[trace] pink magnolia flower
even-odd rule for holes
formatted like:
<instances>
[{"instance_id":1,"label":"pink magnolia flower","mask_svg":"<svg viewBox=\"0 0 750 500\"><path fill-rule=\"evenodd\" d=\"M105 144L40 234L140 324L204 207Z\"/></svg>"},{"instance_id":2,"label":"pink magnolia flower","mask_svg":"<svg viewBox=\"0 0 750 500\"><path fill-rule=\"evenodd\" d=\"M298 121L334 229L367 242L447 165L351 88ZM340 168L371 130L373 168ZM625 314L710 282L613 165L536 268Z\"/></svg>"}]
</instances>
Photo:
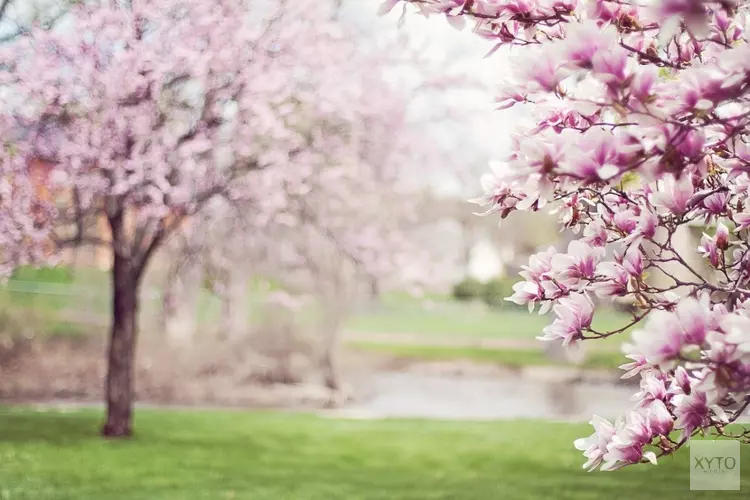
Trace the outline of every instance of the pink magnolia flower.
<instances>
[{"instance_id":1,"label":"pink magnolia flower","mask_svg":"<svg viewBox=\"0 0 750 500\"><path fill-rule=\"evenodd\" d=\"M750 318L741 314L727 314L719 320L720 326L723 333L713 332L707 338L709 349L707 353L707 357L715 362L728 363L733 362L738 360L745 363L749 362L748 355L750 352Z\"/></svg>"},{"instance_id":2,"label":"pink magnolia flower","mask_svg":"<svg viewBox=\"0 0 750 500\"><path fill-rule=\"evenodd\" d=\"M598 51L594 56L592 62L593 70L599 78L610 86L620 86L627 80L630 75L628 69L629 53L623 48L619 46L613 46L605 50Z\"/></svg>"},{"instance_id":3,"label":"pink magnolia flower","mask_svg":"<svg viewBox=\"0 0 750 500\"><path fill-rule=\"evenodd\" d=\"M482 196L468 200L469 202L482 206L490 205L489 209L481 215L488 215L501 209L503 200L511 193L511 188L509 184L503 177L498 167L491 165L492 173L481 175L480 182L483 192Z\"/></svg>"},{"instance_id":4,"label":"pink magnolia flower","mask_svg":"<svg viewBox=\"0 0 750 500\"><path fill-rule=\"evenodd\" d=\"M721 262L720 257L721 253L716 242L715 238L703 233L701 238L700 245L697 250L703 257L708 259L711 265L718 268Z\"/></svg>"},{"instance_id":5,"label":"pink magnolia flower","mask_svg":"<svg viewBox=\"0 0 750 500\"><path fill-rule=\"evenodd\" d=\"M722 215L725 211L729 196L726 192L720 192L718 193L714 193L708 196L703 200L702 204L707 214L711 216L717 216Z\"/></svg>"},{"instance_id":6,"label":"pink magnolia flower","mask_svg":"<svg viewBox=\"0 0 750 500\"><path fill-rule=\"evenodd\" d=\"M642 66L635 74L630 85L631 95L640 101L644 103L648 102L652 94L652 90L658 76L658 70L652 66Z\"/></svg>"},{"instance_id":7,"label":"pink magnolia flower","mask_svg":"<svg viewBox=\"0 0 750 500\"><path fill-rule=\"evenodd\" d=\"M581 241L593 247L603 247L607 244L608 238L608 234L605 226L599 222L595 222L585 226L583 233L583 237Z\"/></svg>"},{"instance_id":8,"label":"pink magnolia flower","mask_svg":"<svg viewBox=\"0 0 750 500\"><path fill-rule=\"evenodd\" d=\"M750 196L750 176L745 172L735 170L734 174L730 178L732 182L728 186L730 194L745 196ZM729 150L733 156L737 156L740 160L750 162L750 148L742 143L738 145L730 145Z\"/></svg>"},{"instance_id":9,"label":"pink magnolia flower","mask_svg":"<svg viewBox=\"0 0 750 500\"><path fill-rule=\"evenodd\" d=\"M633 234L637 226L637 222L633 210L625 210L619 211L614 215L613 220L617 228L626 234Z\"/></svg>"},{"instance_id":10,"label":"pink magnolia flower","mask_svg":"<svg viewBox=\"0 0 750 500\"><path fill-rule=\"evenodd\" d=\"M731 20L727 14L723 9L718 9L712 13L715 15L713 20L716 27L721 31L725 31L729 28L731 24Z\"/></svg>"},{"instance_id":11,"label":"pink magnolia flower","mask_svg":"<svg viewBox=\"0 0 750 500\"><path fill-rule=\"evenodd\" d=\"M552 301L568 295L571 289L563 283L556 279L551 278L540 281L540 284L544 292L545 297L550 300L549 302L545 302L540 310L540 314L543 314L549 311L553 304Z\"/></svg>"},{"instance_id":12,"label":"pink magnolia flower","mask_svg":"<svg viewBox=\"0 0 750 500\"><path fill-rule=\"evenodd\" d=\"M650 210L646 209L643 209L638 217L637 233L641 234L648 238L654 238L656 235L659 222L658 216Z\"/></svg>"},{"instance_id":13,"label":"pink magnolia flower","mask_svg":"<svg viewBox=\"0 0 750 500\"><path fill-rule=\"evenodd\" d=\"M601 298L606 298L610 297L623 296L627 294L630 280L630 273L620 264L612 262L602 262L597 267L597 274L601 276L602 281L598 281L591 285L591 287L596 295Z\"/></svg>"},{"instance_id":14,"label":"pink magnolia flower","mask_svg":"<svg viewBox=\"0 0 750 500\"><path fill-rule=\"evenodd\" d=\"M677 150L683 155L689 158L695 157L702 153L705 142L705 136L702 131L698 131L690 129L684 133L680 139L676 138L672 141L675 145Z\"/></svg>"},{"instance_id":15,"label":"pink magnolia flower","mask_svg":"<svg viewBox=\"0 0 750 500\"><path fill-rule=\"evenodd\" d=\"M547 178L539 174L533 174L528 176L524 182L519 184L512 194L520 200L514 205L514 209L519 210L537 210L543 208L552 196L553 192L553 187Z\"/></svg>"},{"instance_id":16,"label":"pink magnolia flower","mask_svg":"<svg viewBox=\"0 0 750 500\"><path fill-rule=\"evenodd\" d=\"M530 281L541 280L545 278L547 274L552 270L552 260L559 252L554 247L550 246L547 250L532 255L529 259L529 264L522 266L522 270L519 274L526 279Z\"/></svg>"},{"instance_id":17,"label":"pink magnolia flower","mask_svg":"<svg viewBox=\"0 0 750 500\"><path fill-rule=\"evenodd\" d=\"M729 232L728 227L724 224L720 222L717 226L715 237L716 245L719 249L723 250L727 250L730 244L729 237Z\"/></svg>"},{"instance_id":18,"label":"pink magnolia flower","mask_svg":"<svg viewBox=\"0 0 750 500\"><path fill-rule=\"evenodd\" d=\"M643 272L643 256L639 248L635 245L631 245L626 252L622 259L622 265L624 269L634 277L640 277Z\"/></svg>"},{"instance_id":19,"label":"pink magnolia flower","mask_svg":"<svg viewBox=\"0 0 750 500\"><path fill-rule=\"evenodd\" d=\"M555 132L560 133L567 128L583 129L587 127L595 117L589 117L582 115L579 111L563 108L555 108L551 109L545 109L542 115L538 120L538 125L528 133L532 135L551 127Z\"/></svg>"},{"instance_id":20,"label":"pink magnolia flower","mask_svg":"<svg viewBox=\"0 0 750 500\"><path fill-rule=\"evenodd\" d=\"M527 14L533 12L536 6L533 1L529 0L510 0L502 3L502 10L506 10L510 15L521 14ZM486 6L489 2L483 2Z\"/></svg>"},{"instance_id":21,"label":"pink magnolia flower","mask_svg":"<svg viewBox=\"0 0 750 500\"><path fill-rule=\"evenodd\" d=\"M681 301L675 309L674 314L682 329L683 343L698 346L702 345L708 331L717 326L711 315L708 296L703 295L700 300L689 297Z\"/></svg>"},{"instance_id":22,"label":"pink magnolia flower","mask_svg":"<svg viewBox=\"0 0 750 500\"><path fill-rule=\"evenodd\" d=\"M694 191L692 180L689 175L683 175L680 179L676 179L673 175L665 175L662 180L658 182L650 200L656 207L663 208L674 214L678 215L684 213L688 207L688 203Z\"/></svg>"},{"instance_id":23,"label":"pink magnolia flower","mask_svg":"<svg viewBox=\"0 0 750 500\"><path fill-rule=\"evenodd\" d=\"M605 255L605 249L601 247L592 247L578 240L574 240L568 245L568 254L557 254L552 257L551 264L555 276L568 286L572 286L580 280L587 278L593 278L597 265Z\"/></svg>"},{"instance_id":24,"label":"pink magnolia flower","mask_svg":"<svg viewBox=\"0 0 750 500\"><path fill-rule=\"evenodd\" d=\"M716 9L714 12L714 23L711 29L711 34L710 39L719 43L726 44L732 44L742 38L744 31L744 29L733 21L724 9Z\"/></svg>"},{"instance_id":25,"label":"pink magnolia flower","mask_svg":"<svg viewBox=\"0 0 750 500\"><path fill-rule=\"evenodd\" d=\"M654 435L668 436L674 427L674 419L673 417L662 400L654 400L649 407L646 416L649 428Z\"/></svg>"},{"instance_id":26,"label":"pink magnolia flower","mask_svg":"<svg viewBox=\"0 0 750 500\"><path fill-rule=\"evenodd\" d=\"M550 213L552 215L559 212L559 222L565 227L573 227L576 231L579 214L579 196L575 193L573 196L567 197L562 202L557 208L553 209Z\"/></svg>"},{"instance_id":27,"label":"pink magnolia flower","mask_svg":"<svg viewBox=\"0 0 750 500\"><path fill-rule=\"evenodd\" d=\"M635 217L637 222L634 230L623 241L623 243L635 245L639 245L642 239L653 239L661 235L665 232L665 228L659 225L659 217L650 209L643 207L640 212L641 213Z\"/></svg>"},{"instance_id":28,"label":"pink magnolia flower","mask_svg":"<svg viewBox=\"0 0 750 500\"><path fill-rule=\"evenodd\" d=\"M616 32L613 26L603 30L593 22L584 22L572 25L568 32L562 48L562 58L571 65L579 68L588 69L592 68L594 59L596 55L613 47L616 42Z\"/></svg>"},{"instance_id":29,"label":"pink magnolia flower","mask_svg":"<svg viewBox=\"0 0 750 500\"><path fill-rule=\"evenodd\" d=\"M623 379L628 379L651 368L644 355L637 352L637 348L631 344L626 343L622 345L622 350L628 359L632 360L631 362L621 365L618 368L626 372L620 377Z\"/></svg>"},{"instance_id":30,"label":"pink magnolia flower","mask_svg":"<svg viewBox=\"0 0 750 500\"><path fill-rule=\"evenodd\" d=\"M725 340L729 344L736 346L736 350L738 354L738 358L744 363L750 365L750 318L736 316L737 318L730 321L722 322L722 327L727 331Z\"/></svg>"},{"instance_id":31,"label":"pink magnolia flower","mask_svg":"<svg viewBox=\"0 0 750 500\"><path fill-rule=\"evenodd\" d=\"M515 105L515 104L525 102L527 98L526 94L517 90L517 88L508 85L504 85L499 88L495 101L498 105L497 110L507 109Z\"/></svg>"},{"instance_id":32,"label":"pink magnolia flower","mask_svg":"<svg viewBox=\"0 0 750 500\"><path fill-rule=\"evenodd\" d=\"M732 257L733 265L729 272L729 278L738 282L746 282L750 276L750 253L749 253L741 248L735 248L732 252Z\"/></svg>"},{"instance_id":33,"label":"pink magnolia flower","mask_svg":"<svg viewBox=\"0 0 750 500\"><path fill-rule=\"evenodd\" d=\"M536 57L530 58L525 54L517 59L517 64L520 68L522 81L535 84L528 87L530 91L534 92L537 88L549 92L554 92L562 80L568 76L569 71L562 67L562 58L558 56L556 52L547 50L548 51L536 53Z\"/></svg>"},{"instance_id":34,"label":"pink magnolia flower","mask_svg":"<svg viewBox=\"0 0 750 500\"><path fill-rule=\"evenodd\" d=\"M684 343L683 331L681 325L677 322L674 314L666 311L654 311L649 316L645 328L633 331L632 338L635 352L644 356L648 363L655 366L659 365L665 369L671 367L680 353Z\"/></svg>"},{"instance_id":35,"label":"pink magnolia flower","mask_svg":"<svg viewBox=\"0 0 750 500\"><path fill-rule=\"evenodd\" d=\"M610 2L606 0L596 0L593 2L588 2L588 14L591 18L599 20L603 22L608 23L616 20L620 17L621 11L625 8L622 4Z\"/></svg>"},{"instance_id":36,"label":"pink magnolia flower","mask_svg":"<svg viewBox=\"0 0 750 500\"><path fill-rule=\"evenodd\" d=\"M623 156L629 149L633 149L635 145L628 145L621 137L598 128L594 128L579 137L577 142L569 144L564 158L560 165L561 171L575 178L585 182L595 182L613 179L620 173Z\"/></svg>"},{"instance_id":37,"label":"pink magnolia flower","mask_svg":"<svg viewBox=\"0 0 750 500\"><path fill-rule=\"evenodd\" d=\"M523 281L513 285L514 294L509 297L505 298L505 300L521 305L528 305L529 312L533 311L536 303L544 299L544 290L537 282Z\"/></svg>"},{"instance_id":38,"label":"pink magnolia flower","mask_svg":"<svg viewBox=\"0 0 750 500\"><path fill-rule=\"evenodd\" d=\"M584 330L590 327L593 316L594 306L590 299L585 295L581 293L572 293L567 297L561 298L553 308L556 318L551 325L544 328L543 332L543 336L537 338L544 341L550 341L562 339L564 346L574 343L582 337Z\"/></svg>"},{"instance_id":39,"label":"pink magnolia flower","mask_svg":"<svg viewBox=\"0 0 750 500\"><path fill-rule=\"evenodd\" d=\"M679 392L674 392L674 394L690 394L691 392L692 381L691 381L690 377L684 367L678 366L675 371L673 380L673 384L674 390L679 389Z\"/></svg>"},{"instance_id":40,"label":"pink magnolia flower","mask_svg":"<svg viewBox=\"0 0 750 500\"><path fill-rule=\"evenodd\" d=\"M579 0L548 0L544 5L548 7L557 12L573 12L579 4Z\"/></svg>"},{"instance_id":41,"label":"pink magnolia flower","mask_svg":"<svg viewBox=\"0 0 750 500\"><path fill-rule=\"evenodd\" d=\"M470 202L483 207L490 206L483 212L475 214L484 216L499 212L503 219L512 211L523 205L525 209L536 200L532 184L535 179L530 178L523 184L508 174L508 170L504 165L496 163L490 163L492 173L484 174L480 179L483 192L482 196L468 200Z\"/></svg>"},{"instance_id":42,"label":"pink magnolia flower","mask_svg":"<svg viewBox=\"0 0 750 500\"><path fill-rule=\"evenodd\" d=\"M662 0L658 5L658 14L662 19L682 17L687 21L689 25L694 26L699 25L706 22L706 4L700 0Z\"/></svg>"},{"instance_id":43,"label":"pink magnolia flower","mask_svg":"<svg viewBox=\"0 0 750 500\"><path fill-rule=\"evenodd\" d=\"M638 463L644 458L656 465L656 456L654 452L644 452L644 446L650 443L653 436L648 419L638 411L632 411L627 418L616 427L615 433L607 447L607 453L603 456L604 463L601 467L602 471L615 470L626 465Z\"/></svg>"},{"instance_id":44,"label":"pink magnolia flower","mask_svg":"<svg viewBox=\"0 0 750 500\"><path fill-rule=\"evenodd\" d=\"M477 12L483 15L490 16L496 16L500 14L506 7L506 2L501 2L497 0L486 0L488 1L478 2L474 3Z\"/></svg>"},{"instance_id":45,"label":"pink magnolia flower","mask_svg":"<svg viewBox=\"0 0 750 500\"><path fill-rule=\"evenodd\" d=\"M655 372L645 372L641 380L640 385L641 390L632 397L632 401L637 401L636 408L649 408L655 401L664 402L667 398L668 392L663 378L656 375Z\"/></svg>"},{"instance_id":46,"label":"pink magnolia flower","mask_svg":"<svg viewBox=\"0 0 750 500\"><path fill-rule=\"evenodd\" d=\"M598 416L594 415L590 423L594 428L594 433L586 438L581 438L574 441L575 448L583 452L584 456L589 460L583 464L582 468L588 471L592 471L602 464L609 445L615 433L615 428L609 421Z\"/></svg>"},{"instance_id":47,"label":"pink magnolia flower","mask_svg":"<svg viewBox=\"0 0 750 500\"><path fill-rule=\"evenodd\" d=\"M569 135L564 133L558 134L552 131L544 131L534 136L521 138L519 139L517 156L512 162L512 169L515 174L519 176L525 176L532 172L543 174L548 174L557 170L560 163L564 157L566 140L570 140Z\"/></svg>"},{"instance_id":48,"label":"pink magnolia flower","mask_svg":"<svg viewBox=\"0 0 750 500\"><path fill-rule=\"evenodd\" d=\"M734 215L734 221L738 224L734 232L737 233L744 229L750 228L750 213L741 212Z\"/></svg>"},{"instance_id":49,"label":"pink magnolia flower","mask_svg":"<svg viewBox=\"0 0 750 500\"><path fill-rule=\"evenodd\" d=\"M683 430L679 439L684 439L690 436L695 430L708 424L710 420L710 413L708 400L706 392L694 391L690 394L677 395L672 399L675 405L674 414L676 418L674 428Z\"/></svg>"},{"instance_id":50,"label":"pink magnolia flower","mask_svg":"<svg viewBox=\"0 0 750 500\"><path fill-rule=\"evenodd\" d=\"M706 359L719 364L725 365L730 364L738 359L738 354L734 345L727 342L727 337L725 333L716 331L711 331L706 335L705 340L708 348L704 350Z\"/></svg>"}]
</instances>

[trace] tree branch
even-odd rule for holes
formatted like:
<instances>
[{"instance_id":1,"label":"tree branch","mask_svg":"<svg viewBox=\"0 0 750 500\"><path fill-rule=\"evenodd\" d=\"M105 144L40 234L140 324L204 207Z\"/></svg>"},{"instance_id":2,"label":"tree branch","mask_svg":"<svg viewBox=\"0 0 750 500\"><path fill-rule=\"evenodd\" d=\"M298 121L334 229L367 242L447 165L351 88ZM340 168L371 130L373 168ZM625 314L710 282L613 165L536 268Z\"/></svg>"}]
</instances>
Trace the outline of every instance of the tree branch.
<instances>
[{"instance_id":1,"label":"tree branch","mask_svg":"<svg viewBox=\"0 0 750 500\"><path fill-rule=\"evenodd\" d=\"M13 0L2 0L2 3L0 3L0 19L1 21L4 17L7 9L11 4Z\"/></svg>"}]
</instances>

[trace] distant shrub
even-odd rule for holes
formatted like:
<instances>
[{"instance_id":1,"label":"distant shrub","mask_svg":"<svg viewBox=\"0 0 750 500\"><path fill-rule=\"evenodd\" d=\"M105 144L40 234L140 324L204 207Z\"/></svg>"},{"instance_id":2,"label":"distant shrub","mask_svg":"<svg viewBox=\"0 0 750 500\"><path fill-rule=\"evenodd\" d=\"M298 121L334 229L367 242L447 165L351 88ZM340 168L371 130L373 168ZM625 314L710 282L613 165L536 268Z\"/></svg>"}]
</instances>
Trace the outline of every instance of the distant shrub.
<instances>
[{"instance_id":1,"label":"distant shrub","mask_svg":"<svg viewBox=\"0 0 750 500\"><path fill-rule=\"evenodd\" d=\"M513 286L517 280L510 277L497 277L487 282L483 287L482 299L488 306L495 307L512 307L516 305L503 299L510 296L513 294Z\"/></svg>"},{"instance_id":2,"label":"distant shrub","mask_svg":"<svg viewBox=\"0 0 750 500\"><path fill-rule=\"evenodd\" d=\"M466 301L483 297L484 285L476 279L470 278L466 278L455 285L453 289L453 297L457 300Z\"/></svg>"}]
</instances>

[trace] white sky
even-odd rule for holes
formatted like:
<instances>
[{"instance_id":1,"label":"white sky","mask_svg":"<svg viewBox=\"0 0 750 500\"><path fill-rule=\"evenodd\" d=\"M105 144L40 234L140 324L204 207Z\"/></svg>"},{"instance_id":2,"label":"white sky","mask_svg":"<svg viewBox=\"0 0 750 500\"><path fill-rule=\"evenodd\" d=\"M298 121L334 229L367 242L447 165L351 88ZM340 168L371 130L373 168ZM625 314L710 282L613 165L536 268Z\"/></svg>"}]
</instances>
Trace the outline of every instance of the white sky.
<instances>
[{"instance_id":1,"label":"white sky","mask_svg":"<svg viewBox=\"0 0 750 500\"><path fill-rule=\"evenodd\" d=\"M483 58L494 45L473 34L469 27L459 32L448 24L443 16L433 16L427 19L409 9L401 29L406 32L414 45L424 49L422 53L439 66L453 67L462 73L485 84L486 89L473 92L463 92L459 95L435 95L435 106L441 106L440 100L457 99L460 106L470 111L470 121L442 125L447 140L452 140L457 148L467 151L466 161L474 161L478 158L497 159L505 157L510 153L511 134L522 115L520 107L495 112L494 90L510 69L508 50L501 49L488 58ZM400 5L381 18L375 13L380 2L376 0L361 1L357 2L358 15L366 26L370 24L387 36L397 31L402 11ZM471 165L478 179L467 186L467 180L458 181L448 176L435 187L446 194L462 195L479 191L478 176L489 167L485 164Z\"/></svg>"}]
</instances>

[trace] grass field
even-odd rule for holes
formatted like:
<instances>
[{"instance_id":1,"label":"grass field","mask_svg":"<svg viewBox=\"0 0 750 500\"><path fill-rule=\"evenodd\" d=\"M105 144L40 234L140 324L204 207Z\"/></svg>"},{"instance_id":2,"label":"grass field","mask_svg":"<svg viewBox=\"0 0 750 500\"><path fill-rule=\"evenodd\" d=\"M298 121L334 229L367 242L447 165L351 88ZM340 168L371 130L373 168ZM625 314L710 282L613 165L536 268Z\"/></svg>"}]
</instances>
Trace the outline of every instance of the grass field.
<instances>
[{"instance_id":1,"label":"grass field","mask_svg":"<svg viewBox=\"0 0 750 500\"><path fill-rule=\"evenodd\" d=\"M743 492L690 492L687 452L661 460L658 466L633 467L611 473L586 473L580 470L582 456L571 446L574 439L590 432L587 425L511 421L492 423L337 420L298 414L231 412L192 412L138 411L136 438L126 442L106 442L95 435L101 416L95 410L62 413L0 408L0 497L4 500L285 500L380 499L384 500L607 499L657 498L661 500L746 498L750 485L750 447L743 449Z\"/></svg>"},{"instance_id":2,"label":"grass field","mask_svg":"<svg viewBox=\"0 0 750 500\"><path fill-rule=\"evenodd\" d=\"M38 335L51 334L78 334L106 330L110 304L107 274L99 270L84 268L72 272L64 268L44 268L40 270L24 268L4 286L0 286L0 328L20 315L24 324L32 323L39 330ZM534 339L551 320L550 316L539 316L518 308L507 307L496 309L451 300L446 297L432 296L422 299L396 292L384 295L380 304L374 307L363 307L349 318L345 327L348 331L366 333L412 333L430 335L445 335L478 338ZM197 312L198 322L215 325L221 310L220 300L205 290L200 296ZM158 315L161 305L157 283L151 283L147 280L141 300L143 323L148 326L150 317ZM595 314L594 327L602 329L622 327L628 321L625 316L612 310L602 309ZM257 307L261 294L257 283L248 291L248 312L257 317ZM75 317L90 317L91 322L76 322Z\"/></svg>"},{"instance_id":3,"label":"grass field","mask_svg":"<svg viewBox=\"0 0 750 500\"><path fill-rule=\"evenodd\" d=\"M404 299L400 297L398 301L386 296L380 307L372 312L363 311L352 317L347 326L351 331L367 333L420 333L432 335L445 335L490 338L532 339L541 334L543 328L551 322L552 318L548 315L540 316L535 313L528 313L525 309L506 307L498 309L484 307L480 304L471 304L448 300L434 301L428 307L414 299ZM613 329L621 327L628 323L628 317L611 309L597 310L593 326L599 329Z\"/></svg>"},{"instance_id":4,"label":"grass field","mask_svg":"<svg viewBox=\"0 0 750 500\"><path fill-rule=\"evenodd\" d=\"M385 294L379 304L363 307L349 318L344 327L352 337L354 347L408 358L449 360L463 359L517 366L561 364L546 357L540 348L487 349L471 346L472 339L507 339L533 341L551 321L550 315L540 316L514 307L488 308L482 304L459 302L438 296L419 298L396 292ZM64 268L22 269L4 286L0 286L0 336L5 334L43 337L53 335L82 335L107 333L109 305L107 274L95 269L80 269L73 272ZM624 336L589 343L591 348L582 367L587 368L615 368L624 362L618 348ZM143 288L141 317L143 333L158 332L161 303L157 289L153 283ZM217 297L204 290L199 297L196 319L201 330L208 331L220 322L221 303ZM593 327L603 330L620 327L628 321L625 315L610 309L597 310ZM389 343L387 338L373 342L372 335L411 334L425 339L416 341L414 346ZM248 310L253 322L258 320L258 304L262 294L259 283L254 283L248 293ZM467 346L451 347L430 345L430 338L437 337L466 341ZM315 308L303 311L302 324L314 324ZM609 352L594 352L602 348Z\"/></svg>"}]
</instances>

